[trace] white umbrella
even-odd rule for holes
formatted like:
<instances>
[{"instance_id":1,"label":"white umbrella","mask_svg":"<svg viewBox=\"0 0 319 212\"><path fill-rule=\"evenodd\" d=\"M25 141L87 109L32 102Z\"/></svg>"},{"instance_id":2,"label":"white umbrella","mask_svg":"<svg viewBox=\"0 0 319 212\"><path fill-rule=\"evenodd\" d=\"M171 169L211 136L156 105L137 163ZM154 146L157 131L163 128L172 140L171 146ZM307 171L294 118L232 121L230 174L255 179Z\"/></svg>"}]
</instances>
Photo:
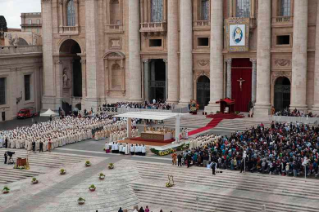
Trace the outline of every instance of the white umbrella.
<instances>
[{"instance_id":1,"label":"white umbrella","mask_svg":"<svg viewBox=\"0 0 319 212\"><path fill-rule=\"evenodd\" d=\"M40 114L41 117L48 117L53 116L51 117L57 116L59 115L50 109L49 109L45 112Z\"/></svg>"}]
</instances>

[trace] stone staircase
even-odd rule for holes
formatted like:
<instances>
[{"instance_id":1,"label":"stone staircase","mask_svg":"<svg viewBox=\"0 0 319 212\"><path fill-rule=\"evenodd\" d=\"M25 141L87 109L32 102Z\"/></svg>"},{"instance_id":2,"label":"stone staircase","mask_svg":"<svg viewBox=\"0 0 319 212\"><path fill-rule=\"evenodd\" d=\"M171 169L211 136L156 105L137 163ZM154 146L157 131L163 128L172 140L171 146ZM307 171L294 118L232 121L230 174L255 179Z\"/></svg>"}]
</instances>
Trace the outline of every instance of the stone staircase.
<instances>
[{"instance_id":1,"label":"stone staircase","mask_svg":"<svg viewBox=\"0 0 319 212\"><path fill-rule=\"evenodd\" d=\"M253 174L248 173L242 174L236 171L223 171L223 173L212 176L211 171L201 167L181 168L174 167L166 164L139 162L135 164L142 179L142 180L133 183L132 186L140 201L144 203L153 204L175 208L180 208L180 211L205 211L209 212L216 211L243 211L247 212L258 211L281 211L292 212L296 211L311 212L317 211L319 198L318 193L317 180L307 180L305 183L304 179L287 177L267 175ZM169 174L174 176L175 187L171 188L165 188L165 183Z\"/></svg>"},{"instance_id":2,"label":"stone staircase","mask_svg":"<svg viewBox=\"0 0 319 212\"><path fill-rule=\"evenodd\" d=\"M14 182L28 178L34 177L44 173L49 169L54 168L62 168L67 165L74 164L81 162L83 162L83 160L93 158L86 156L84 157L80 155L75 155L62 153L48 152L39 153L39 152L34 153L30 151L28 158L31 170L24 170L12 169L13 165L4 165L4 158L0 156L0 185ZM5 151L11 151L16 153L12 157L16 163L16 157L26 158L28 154L26 150L22 149L5 149L3 147L0 151L0 155L4 155Z\"/></svg>"},{"instance_id":3,"label":"stone staircase","mask_svg":"<svg viewBox=\"0 0 319 212\"><path fill-rule=\"evenodd\" d=\"M217 125L214 129L215 130L231 131L232 132L241 131L245 131L245 130L250 128L253 126L255 127L260 124L263 123L265 127L270 127L271 123L270 121L264 120L265 121L260 120L245 118L240 118L238 119L225 119Z\"/></svg>"}]
</instances>

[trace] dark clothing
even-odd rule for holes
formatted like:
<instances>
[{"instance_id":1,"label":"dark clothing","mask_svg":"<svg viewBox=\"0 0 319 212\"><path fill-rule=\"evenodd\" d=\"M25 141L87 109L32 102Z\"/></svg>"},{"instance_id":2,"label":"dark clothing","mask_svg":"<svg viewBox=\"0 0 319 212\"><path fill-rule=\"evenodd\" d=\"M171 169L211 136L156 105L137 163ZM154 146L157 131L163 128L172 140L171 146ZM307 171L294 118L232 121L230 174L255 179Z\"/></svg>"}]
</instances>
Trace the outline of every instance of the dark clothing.
<instances>
[{"instance_id":1,"label":"dark clothing","mask_svg":"<svg viewBox=\"0 0 319 212\"><path fill-rule=\"evenodd\" d=\"M4 157L5 160L4 161L4 164L7 164L7 154L5 152Z\"/></svg>"},{"instance_id":2,"label":"dark clothing","mask_svg":"<svg viewBox=\"0 0 319 212\"><path fill-rule=\"evenodd\" d=\"M40 147L39 145L40 149L39 147L39 152L43 152L43 142L40 142Z\"/></svg>"},{"instance_id":3,"label":"dark clothing","mask_svg":"<svg viewBox=\"0 0 319 212\"><path fill-rule=\"evenodd\" d=\"M177 156L178 160L178 166L183 166L181 165L182 155L179 155Z\"/></svg>"},{"instance_id":4,"label":"dark clothing","mask_svg":"<svg viewBox=\"0 0 319 212\"><path fill-rule=\"evenodd\" d=\"M35 142L32 142L32 148L34 152L35 150L35 144L36 146Z\"/></svg>"},{"instance_id":5,"label":"dark clothing","mask_svg":"<svg viewBox=\"0 0 319 212\"><path fill-rule=\"evenodd\" d=\"M212 168L211 166L212 170L212 174L215 175L215 170L216 166L215 168L215 163L212 163Z\"/></svg>"},{"instance_id":6,"label":"dark clothing","mask_svg":"<svg viewBox=\"0 0 319 212\"><path fill-rule=\"evenodd\" d=\"M121 208L117 211L119 212L123 212L122 208Z\"/></svg>"},{"instance_id":7,"label":"dark clothing","mask_svg":"<svg viewBox=\"0 0 319 212\"><path fill-rule=\"evenodd\" d=\"M139 211L140 212L144 212L144 209L141 207Z\"/></svg>"}]
</instances>

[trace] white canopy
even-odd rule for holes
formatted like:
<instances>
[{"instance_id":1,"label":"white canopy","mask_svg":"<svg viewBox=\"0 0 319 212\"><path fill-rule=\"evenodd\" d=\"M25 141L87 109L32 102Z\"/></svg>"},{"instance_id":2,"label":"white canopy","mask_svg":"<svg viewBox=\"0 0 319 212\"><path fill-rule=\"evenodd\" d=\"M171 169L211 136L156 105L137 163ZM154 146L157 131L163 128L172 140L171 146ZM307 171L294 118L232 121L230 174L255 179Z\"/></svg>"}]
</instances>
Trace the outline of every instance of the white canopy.
<instances>
[{"instance_id":1,"label":"white canopy","mask_svg":"<svg viewBox=\"0 0 319 212\"><path fill-rule=\"evenodd\" d=\"M50 109L49 109L45 112L40 114L41 117L46 117L53 116L51 117L57 116L59 115Z\"/></svg>"},{"instance_id":2,"label":"white canopy","mask_svg":"<svg viewBox=\"0 0 319 212\"><path fill-rule=\"evenodd\" d=\"M136 118L141 119L158 120L164 120L174 118L185 115L180 113L156 112L143 111L139 112L130 112L122 114L117 115L114 117L125 118L132 118L132 119Z\"/></svg>"}]
</instances>

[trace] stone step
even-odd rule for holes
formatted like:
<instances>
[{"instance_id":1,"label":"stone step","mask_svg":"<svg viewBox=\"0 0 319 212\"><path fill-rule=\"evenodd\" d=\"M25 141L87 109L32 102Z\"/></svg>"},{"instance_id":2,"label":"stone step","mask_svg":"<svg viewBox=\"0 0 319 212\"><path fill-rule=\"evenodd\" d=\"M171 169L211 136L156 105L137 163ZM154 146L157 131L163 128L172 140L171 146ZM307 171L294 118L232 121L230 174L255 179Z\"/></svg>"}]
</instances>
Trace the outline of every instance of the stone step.
<instances>
[{"instance_id":1,"label":"stone step","mask_svg":"<svg viewBox=\"0 0 319 212\"><path fill-rule=\"evenodd\" d=\"M216 211L223 211L220 209L224 209L224 211L237 211L240 204L240 210L247 211L261 211L264 203L266 205L267 211L278 211L283 212L302 211L313 212L318 210L314 208L282 203L270 202L265 201L261 204L259 200L237 197L239 196L231 196L217 195L213 193L189 191L184 189L176 188L168 188L155 186L151 185L137 184L133 184L133 188L142 201L145 202L152 200L157 202L157 204L162 204L162 202L169 202L171 206L172 200L173 200L178 204L182 206L193 206L199 205L198 207L204 211L211 211L212 206L219 209ZM196 198L199 197L199 201L197 203ZM223 202L227 202L227 205L223 204Z\"/></svg>"}]
</instances>

